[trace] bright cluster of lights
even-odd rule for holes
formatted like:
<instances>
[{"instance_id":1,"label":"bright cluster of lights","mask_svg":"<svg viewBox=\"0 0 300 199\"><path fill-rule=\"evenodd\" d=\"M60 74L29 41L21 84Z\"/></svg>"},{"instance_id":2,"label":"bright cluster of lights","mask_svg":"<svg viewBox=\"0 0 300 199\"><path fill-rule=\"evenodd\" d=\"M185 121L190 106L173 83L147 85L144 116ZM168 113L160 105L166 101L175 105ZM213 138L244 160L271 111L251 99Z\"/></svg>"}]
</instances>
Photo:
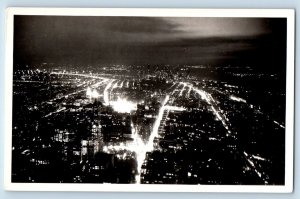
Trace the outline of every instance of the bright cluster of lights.
<instances>
[{"instance_id":1,"label":"bright cluster of lights","mask_svg":"<svg viewBox=\"0 0 300 199\"><path fill-rule=\"evenodd\" d=\"M89 87L88 87L86 92L86 96L91 99L92 98L98 98L100 95L97 91L96 89L92 89Z\"/></svg>"},{"instance_id":2,"label":"bright cluster of lights","mask_svg":"<svg viewBox=\"0 0 300 199\"><path fill-rule=\"evenodd\" d=\"M119 112L120 113L130 113L132 111L137 109L137 104L126 100L127 99L123 99L121 98L119 96L117 101L114 101L110 102L110 103L115 111Z\"/></svg>"}]
</instances>

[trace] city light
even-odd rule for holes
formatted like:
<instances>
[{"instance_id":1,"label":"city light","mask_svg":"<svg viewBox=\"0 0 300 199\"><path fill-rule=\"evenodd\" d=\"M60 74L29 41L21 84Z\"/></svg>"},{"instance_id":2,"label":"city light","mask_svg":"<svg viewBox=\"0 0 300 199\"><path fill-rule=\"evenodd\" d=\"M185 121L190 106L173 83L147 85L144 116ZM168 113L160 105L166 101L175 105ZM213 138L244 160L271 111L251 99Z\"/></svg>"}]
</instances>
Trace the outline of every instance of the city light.
<instances>
[{"instance_id":1,"label":"city light","mask_svg":"<svg viewBox=\"0 0 300 199\"><path fill-rule=\"evenodd\" d=\"M92 89L89 87L88 86L86 93L86 95L89 99L94 98L98 98L100 95L97 91L96 89Z\"/></svg>"},{"instance_id":2,"label":"city light","mask_svg":"<svg viewBox=\"0 0 300 199\"><path fill-rule=\"evenodd\" d=\"M111 101L110 103L115 111L121 113L130 113L132 111L137 109L137 104L129 101L127 99L123 99L119 97L118 96L118 100L116 101Z\"/></svg>"},{"instance_id":3,"label":"city light","mask_svg":"<svg viewBox=\"0 0 300 199\"><path fill-rule=\"evenodd\" d=\"M110 80L108 84L106 86L103 93L104 103L105 105L109 105L110 101L109 103L110 94L109 96L109 91L108 91L112 85L112 84L114 81L115 80Z\"/></svg>"},{"instance_id":4,"label":"city light","mask_svg":"<svg viewBox=\"0 0 300 199\"><path fill-rule=\"evenodd\" d=\"M240 102L247 103L245 99L239 97L233 96L235 95L230 95L230 99L235 101Z\"/></svg>"}]
</instances>

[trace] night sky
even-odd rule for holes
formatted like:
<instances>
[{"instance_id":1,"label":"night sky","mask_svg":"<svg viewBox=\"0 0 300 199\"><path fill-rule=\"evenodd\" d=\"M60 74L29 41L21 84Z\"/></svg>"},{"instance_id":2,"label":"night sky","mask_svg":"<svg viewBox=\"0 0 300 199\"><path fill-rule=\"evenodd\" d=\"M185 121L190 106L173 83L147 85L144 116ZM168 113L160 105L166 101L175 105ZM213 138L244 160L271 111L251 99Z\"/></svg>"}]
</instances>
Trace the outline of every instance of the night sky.
<instances>
[{"instance_id":1,"label":"night sky","mask_svg":"<svg viewBox=\"0 0 300 199\"><path fill-rule=\"evenodd\" d=\"M222 18L144 17L98 17L76 16L15 16L14 31L14 65L20 66L47 63L81 65L81 66L90 65L131 64L168 64L172 65L193 64L207 64L215 66L224 65L235 65L250 66L267 69L274 69L285 68L286 55L286 19L274 18Z\"/></svg>"}]
</instances>

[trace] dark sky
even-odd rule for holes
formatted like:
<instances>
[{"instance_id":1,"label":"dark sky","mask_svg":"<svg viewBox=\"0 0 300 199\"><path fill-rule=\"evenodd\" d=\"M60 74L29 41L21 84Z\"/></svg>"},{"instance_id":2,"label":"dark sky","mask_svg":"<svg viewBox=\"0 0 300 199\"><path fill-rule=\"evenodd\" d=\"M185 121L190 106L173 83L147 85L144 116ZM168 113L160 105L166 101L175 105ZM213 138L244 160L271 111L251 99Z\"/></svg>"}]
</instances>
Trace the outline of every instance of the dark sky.
<instances>
[{"instance_id":1,"label":"dark sky","mask_svg":"<svg viewBox=\"0 0 300 199\"><path fill-rule=\"evenodd\" d=\"M215 18L151 17L99 17L77 16L15 16L14 35L14 65L39 64L45 62L49 63L81 65L126 64L206 64L214 65L227 64L235 65L239 64L270 68L282 67L285 63L286 41L286 19L272 18Z\"/></svg>"}]
</instances>

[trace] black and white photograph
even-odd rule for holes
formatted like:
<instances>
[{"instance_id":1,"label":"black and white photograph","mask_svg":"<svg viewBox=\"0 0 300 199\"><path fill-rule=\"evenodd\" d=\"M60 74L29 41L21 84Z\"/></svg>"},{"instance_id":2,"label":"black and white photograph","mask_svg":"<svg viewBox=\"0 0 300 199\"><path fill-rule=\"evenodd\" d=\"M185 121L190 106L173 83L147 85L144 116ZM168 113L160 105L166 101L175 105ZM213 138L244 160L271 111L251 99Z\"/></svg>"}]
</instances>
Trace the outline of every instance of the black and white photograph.
<instances>
[{"instance_id":1,"label":"black and white photograph","mask_svg":"<svg viewBox=\"0 0 300 199\"><path fill-rule=\"evenodd\" d=\"M69 190L118 191L118 187L123 191L168 191L234 191L288 192L292 190L293 173L294 77L294 37L294 10L262 10L116 9L44 9L16 8L8 11L7 70L7 92L6 177L7 188L13 190Z\"/></svg>"}]
</instances>

